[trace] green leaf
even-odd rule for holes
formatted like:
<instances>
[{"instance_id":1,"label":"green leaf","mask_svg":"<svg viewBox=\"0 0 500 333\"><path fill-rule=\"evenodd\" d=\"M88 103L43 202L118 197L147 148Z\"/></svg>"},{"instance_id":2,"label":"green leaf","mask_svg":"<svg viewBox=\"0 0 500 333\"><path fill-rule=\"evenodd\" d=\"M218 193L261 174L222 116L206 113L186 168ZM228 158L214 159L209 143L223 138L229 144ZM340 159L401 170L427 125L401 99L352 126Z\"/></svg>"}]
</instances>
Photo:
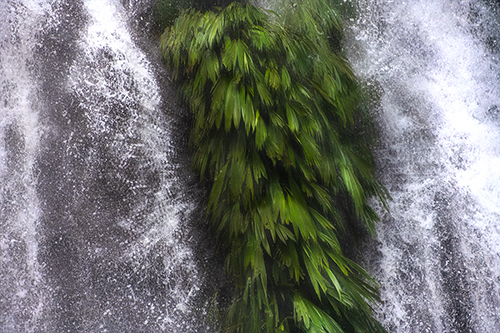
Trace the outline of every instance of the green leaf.
<instances>
[{"instance_id":1,"label":"green leaf","mask_svg":"<svg viewBox=\"0 0 500 333\"><path fill-rule=\"evenodd\" d=\"M267 178L267 172L265 167L260 156L256 151L252 152L252 157L251 164L254 177L255 181L258 183L261 178Z\"/></svg>"},{"instance_id":2,"label":"green leaf","mask_svg":"<svg viewBox=\"0 0 500 333\"><path fill-rule=\"evenodd\" d=\"M289 104L287 104L286 107L286 111L288 123L288 126L292 132L298 132L300 129L299 122L296 114Z\"/></svg>"},{"instance_id":3,"label":"green leaf","mask_svg":"<svg viewBox=\"0 0 500 333\"><path fill-rule=\"evenodd\" d=\"M208 205L208 209L210 210L219 200L221 193L222 192L226 174L228 164L225 164L223 168L220 171L215 179L215 181L210 194Z\"/></svg>"},{"instance_id":4,"label":"green leaf","mask_svg":"<svg viewBox=\"0 0 500 333\"><path fill-rule=\"evenodd\" d=\"M257 120L257 124L255 132L255 140L256 148L260 150L266 140L267 136L267 131L266 126L263 119L262 118L258 118Z\"/></svg>"},{"instance_id":5,"label":"green leaf","mask_svg":"<svg viewBox=\"0 0 500 333\"><path fill-rule=\"evenodd\" d=\"M353 200L355 205L356 211L360 216L361 214L362 208L364 205L365 198L363 189L357 178L354 174L351 168L345 164L341 164L341 175L348 192L351 196Z\"/></svg>"},{"instance_id":6,"label":"green leaf","mask_svg":"<svg viewBox=\"0 0 500 333\"><path fill-rule=\"evenodd\" d=\"M344 332L338 323L329 315L319 307L302 296L298 293L295 293L293 298L294 314L297 321L303 323L305 329L309 332L336 333L344 333Z\"/></svg>"},{"instance_id":7,"label":"green leaf","mask_svg":"<svg viewBox=\"0 0 500 333\"><path fill-rule=\"evenodd\" d=\"M225 103L224 107L225 121L225 131L228 132L230 131L231 125L234 122L236 129L240 122L241 114L241 108L238 89L236 83L232 80L226 87Z\"/></svg>"},{"instance_id":8,"label":"green leaf","mask_svg":"<svg viewBox=\"0 0 500 333\"><path fill-rule=\"evenodd\" d=\"M281 80L285 91L290 89L291 85L291 80L290 75L285 65L282 67L281 76Z\"/></svg>"},{"instance_id":9,"label":"green leaf","mask_svg":"<svg viewBox=\"0 0 500 333\"><path fill-rule=\"evenodd\" d=\"M272 88L276 90L279 89L279 88L281 84L281 79L276 69L274 68L269 68L266 70L265 77L266 83Z\"/></svg>"},{"instance_id":10,"label":"green leaf","mask_svg":"<svg viewBox=\"0 0 500 333\"><path fill-rule=\"evenodd\" d=\"M256 83L257 91L262 102L267 106L269 106L273 104L272 96L268 89L267 88L262 82L259 81Z\"/></svg>"}]
</instances>

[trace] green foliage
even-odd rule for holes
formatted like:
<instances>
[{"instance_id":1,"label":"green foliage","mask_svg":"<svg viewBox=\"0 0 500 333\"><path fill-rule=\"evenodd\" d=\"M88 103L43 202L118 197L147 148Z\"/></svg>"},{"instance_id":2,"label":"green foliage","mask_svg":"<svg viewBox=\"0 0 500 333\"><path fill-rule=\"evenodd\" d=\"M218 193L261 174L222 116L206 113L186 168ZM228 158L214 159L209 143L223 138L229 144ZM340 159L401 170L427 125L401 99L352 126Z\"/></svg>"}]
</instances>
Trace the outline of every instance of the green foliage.
<instances>
[{"instance_id":1,"label":"green foliage","mask_svg":"<svg viewBox=\"0 0 500 333\"><path fill-rule=\"evenodd\" d=\"M249 5L232 4L219 12L187 10L162 34L161 48L167 64L194 116L191 138L194 170L213 184L208 201L208 213L222 243L227 250L226 271L233 279L236 288L233 300L227 312L225 332L374 332L385 331L372 317L370 304L378 299L377 285L362 268L344 256L339 238L345 225L361 219L372 233L377 216L366 200L373 195L384 203L385 191L373 176L373 160L362 136L356 133L358 89L355 78L345 60L335 47L341 35L341 21L325 0L302 0L280 16Z\"/></svg>"},{"instance_id":2,"label":"green foliage","mask_svg":"<svg viewBox=\"0 0 500 333\"><path fill-rule=\"evenodd\" d=\"M155 23L161 31L167 27L172 25L177 17L179 16L181 11L188 8L191 4L191 0L158 0L155 7L154 14L154 19Z\"/></svg>"}]
</instances>

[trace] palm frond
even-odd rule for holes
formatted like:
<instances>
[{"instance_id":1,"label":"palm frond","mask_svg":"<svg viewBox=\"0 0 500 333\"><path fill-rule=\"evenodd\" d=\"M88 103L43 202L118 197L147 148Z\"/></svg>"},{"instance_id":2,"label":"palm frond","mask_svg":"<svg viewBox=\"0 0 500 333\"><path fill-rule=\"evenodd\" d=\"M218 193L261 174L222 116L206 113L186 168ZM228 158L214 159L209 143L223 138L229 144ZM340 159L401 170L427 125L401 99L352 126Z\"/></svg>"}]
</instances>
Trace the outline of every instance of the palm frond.
<instances>
[{"instance_id":1,"label":"palm frond","mask_svg":"<svg viewBox=\"0 0 500 333\"><path fill-rule=\"evenodd\" d=\"M253 6L234 3L221 10L205 12L186 10L162 36L160 45L166 64L179 84L184 98L194 115L191 137L194 169L212 184L207 204L207 212L221 242L227 250L226 271L233 278L235 289L232 301L226 313L225 332L385 332L372 315L371 303L378 300L378 285L361 267L343 255L341 230L352 221L362 220L372 232L378 218L367 199L374 196L385 204L386 192L375 177L373 159L367 146L354 125L360 120L356 107L358 92L357 82L347 62L332 45L332 39L340 39L342 32L341 20L326 0L300 0L285 11L281 17Z\"/></svg>"}]
</instances>

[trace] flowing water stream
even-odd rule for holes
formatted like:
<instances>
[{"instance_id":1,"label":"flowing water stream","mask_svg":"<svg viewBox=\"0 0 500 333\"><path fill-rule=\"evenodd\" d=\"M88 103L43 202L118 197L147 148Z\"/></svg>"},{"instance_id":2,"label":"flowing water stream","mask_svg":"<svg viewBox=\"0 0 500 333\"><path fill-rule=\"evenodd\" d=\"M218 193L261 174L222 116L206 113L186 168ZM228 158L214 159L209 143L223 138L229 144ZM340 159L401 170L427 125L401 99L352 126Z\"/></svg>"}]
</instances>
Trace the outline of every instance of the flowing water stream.
<instances>
[{"instance_id":1,"label":"flowing water stream","mask_svg":"<svg viewBox=\"0 0 500 333\"><path fill-rule=\"evenodd\" d=\"M0 332L201 332L205 330L203 317L202 276L192 244L200 238L189 226L191 220L196 220L200 193L190 172L185 146L185 112L172 103L174 96L160 61L156 44L146 54L136 41L144 37L133 33L130 27L140 20L140 11L148 6L138 1L126 3L102 0L62 1L8 0L0 5L0 297Z\"/></svg>"},{"instance_id":2,"label":"flowing water stream","mask_svg":"<svg viewBox=\"0 0 500 333\"><path fill-rule=\"evenodd\" d=\"M348 23L349 39L353 41L349 53L354 68L359 77L371 87L372 92L378 99L378 107L373 110L382 137L376 155L381 179L391 194L390 214L384 214L378 228L378 239L362 254L372 273L381 282L383 305L378 311L379 318L390 332L500 332L500 51L500 7L493 1L414 0L360 1L356 5L357 17Z\"/></svg>"},{"instance_id":3,"label":"flowing water stream","mask_svg":"<svg viewBox=\"0 0 500 333\"><path fill-rule=\"evenodd\" d=\"M203 218L200 202L203 194L189 170L189 159L186 149L186 111L178 107L154 42L140 31L147 27L149 0L0 0L0 332L210 332L205 322L207 291L218 283L207 274L221 269L210 261L213 255L198 222ZM362 257L372 274L381 282L383 303L376 315L390 332L500 332L500 9L493 0L360 0L355 2L356 17L347 22L348 55L359 78L368 84L377 101L372 110L382 136L375 153L381 179L391 193L390 214L382 212L377 241L367 242Z\"/></svg>"}]
</instances>

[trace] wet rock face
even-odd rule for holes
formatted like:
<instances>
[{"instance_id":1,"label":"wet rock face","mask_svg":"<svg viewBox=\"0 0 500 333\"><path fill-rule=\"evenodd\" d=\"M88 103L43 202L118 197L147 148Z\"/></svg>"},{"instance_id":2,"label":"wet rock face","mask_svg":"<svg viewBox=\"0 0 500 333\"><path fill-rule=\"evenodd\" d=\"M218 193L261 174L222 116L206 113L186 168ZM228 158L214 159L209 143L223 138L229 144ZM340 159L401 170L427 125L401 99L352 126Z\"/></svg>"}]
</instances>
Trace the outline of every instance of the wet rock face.
<instances>
[{"instance_id":1,"label":"wet rock face","mask_svg":"<svg viewBox=\"0 0 500 333\"><path fill-rule=\"evenodd\" d=\"M499 17L498 5L490 1L433 1L422 0L409 3L405 1L356 1L357 16L348 27L351 42L350 57L357 75L376 88L379 94L377 111L374 115L381 132L380 144L376 149L381 179L394 199L390 204L390 214L382 213L382 220L378 227L378 239L362 254L375 276L381 282L383 305L379 312L380 321L392 332L482 332L499 330L498 296L500 290L497 253L500 236L497 225L499 214L498 206L500 175L496 168L499 162L499 129L495 114L500 95L498 51L494 45Z\"/></svg>"},{"instance_id":2,"label":"wet rock face","mask_svg":"<svg viewBox=\"0 0 500 333\"><path fill-rule=\"evenodd\" d=\"M7 0L0 8L0 282L0 332L207 332L203 304L220 280L221 266L213 267L214 249L205 229L198 227L204 217L199 204L204 195L190 172L186 146L189 114L176 104L154 42L146 37L152 5L148 0L68 1ZM390 332L500 332L499 296L500 292L499 228L500 134L498 119L500 63L498 35L499 7L494 0L467 0L371 1L359 0L354 3L359 15L347 24L350 58L360 79L376 84L379 104L375 116L382 135L377 151L380 178L391 193L390 214L382 213L378 239L361 254L382 285L383 304L378 316ZM212 6L211 2L201 2L201 6Z\"/></svg>"},{"instance_id":3,"label":"wet rock face","mask_svg":"<svg viewBox=\"0 0 500 333\"><path fill-rule=\"evenodd\" d=\"M205 287L202 261L213 254L199 252L195 247L203 234L194 229L204 222L199 203L202 194L189 170L189 156L186 147L188 128L184 111L176 105L154 41L136 42L146 35L134 33L141 7L151 5L145 1L123 4L119 1L34 1L8 1L8 7L0 9L7 19L1 23L0 74L0 219L0 266L5 274L0 275L0 331L4 332L208 332L203 311L210 287Z\"/></svg>"}]
</instances>

